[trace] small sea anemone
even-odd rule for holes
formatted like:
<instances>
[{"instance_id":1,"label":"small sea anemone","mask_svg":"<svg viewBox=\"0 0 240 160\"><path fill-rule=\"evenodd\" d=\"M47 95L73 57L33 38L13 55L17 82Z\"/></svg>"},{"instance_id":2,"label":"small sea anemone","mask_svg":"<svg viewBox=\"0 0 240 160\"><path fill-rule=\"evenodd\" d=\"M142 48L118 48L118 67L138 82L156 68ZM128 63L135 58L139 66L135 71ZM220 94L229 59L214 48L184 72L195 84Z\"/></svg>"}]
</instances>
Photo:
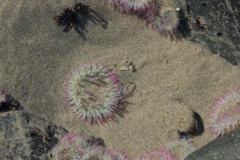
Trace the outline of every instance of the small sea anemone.
<instances>
[{"instance_id":1,"label":"small sea anemone","mask_svg":"<svg viewBox=\"0 0 240 160\"><path fill-rule=\"evenodd\" d=\"M114 111L123 107L120 104L121 98L125 96L128 92L127 88L120 82L117 75L112 72L110 68L102 64L98 64L94 63L94 64L87 65L71 70L66 81L65 86L65 91L66 101L72 106L71 113L75 115L83 121L85 121L91 124L96 124L106 122L110 118L114 118Z\"/></svg>"},{"instance_id":2,"label":"small sea anemone","mask_svg":"<svg viewBox=\"0 0 240 160\"><path fill-rule=\"evenodd\" d=\"M171 101L168 102L168 103L159 107L159 115L163 120L161 126L163 126L163 128L166 128L166 132L168 132L170 140L171 139L172 139L179 136L178 135L177 130L180 130L186 133L192 131L195 126L195 120L193 111L186 105L182 103Z\"/></svg>"},{"instance_id":3,"label":"small sea anemone","mask_svg":"<svg viewBox=\"0 0 240 160\"><path fill-rule=\"evenodd\" d=\"M72 159L80 159L84 154L84 152L80 149L79 151L78 145L84 146L85 149L87 145L87 139L85 136L81 135L79 135L70 133L66 135L65 135L59 143L54 147L52 151L52 155L53 159L59 160ZM77 145L75 140L77 140L77 141L79 144Z\"/></svg>"},{"instance_id":4,"label":"small sea anemone","mask_svg":"<svg viewBox=\"0 0 240 160\"><path fill-rule=\"evenodd\" d=\"M167 144L166 148L170 151L175 155L176 155L181 159L183 159L196 150L197 150L197 148L194 142L191 141L186 139L187 138L181 138L183 139L178 138L180 139L176 139L172 141Z\"/></svg>"},{"instance_id":5,"label":"small sea anemone","mask_svg":"<svg viewBox=\"0 0 240 160\"><path fill-rule=\"evenodd\" d=\"M59 143L54 147L52 151L52 155L53 159L60 160L66 160L70 159L79 160L88 160L92 158L93 159L102 159L103 155L105 157L107 157L107 151L105 154L105 148L97 145L98 144L91 144L87 143L88 139L86 136L79 134L74 134L70 133L66 135L65 135Z\"/></svg>"},{"instance_id":6,"label":"small sea anemone","mask_svg":"<svg viewBox=\"0 0 240 160\"><path fill-rule=\"evenodd\" d=\"M165 148L159 148L161 149L157 149L149 151L143 155L141 156L139 160L179 160L179 158L177 156L173 155L173 153L167 149Z\"/></svg>"},{"instance_id":7,"label":"small sea anemone","mask_svg":"<svg viewBox=\"0 0 240 160\"><path fill-rule=\"evenodd\" d=\"M160 17L160 18L155 20L155 22L153 22L153 29L159 32L164 35L173 35L177 28L179 24L178 14L175 10L174 8L164 8L161 10Z\"/></svg>"},{"instance_id":8,"label":"small sea anemone","mask_svg":"<svg viewBox=\"0 0 240 160\"><path fill-rule=\"evenodd\" d=\"M0 104L3 103L7 102L8 96L6 92L1 90L0 91Z\"/></svg>"},{"instance_id":9,"label":"small sea anemone","mask_svg":"<svg viewBox=\"0 0 240 160\"><path fill-rule=\"evenodd\" d=\"M211 133L217 137L225 135L234 130L238 128L240 128L240 87L238 87L228 91L221 96L221 97L217 99L211 107L209 125L208 129L209 128L211 132Z\"/></svg>"},{"instance_id":10,"label":"small sea anemone","mask_svg":"<svg viewBox=\"0 0 240 160\"><path fill-rule=\"evenodd\" d=\"M114 151L109 151L112 155L113 156L113 160L131 160L131 158L123 152L120 150L112 150Z\"/></svg>"}]
</instances>

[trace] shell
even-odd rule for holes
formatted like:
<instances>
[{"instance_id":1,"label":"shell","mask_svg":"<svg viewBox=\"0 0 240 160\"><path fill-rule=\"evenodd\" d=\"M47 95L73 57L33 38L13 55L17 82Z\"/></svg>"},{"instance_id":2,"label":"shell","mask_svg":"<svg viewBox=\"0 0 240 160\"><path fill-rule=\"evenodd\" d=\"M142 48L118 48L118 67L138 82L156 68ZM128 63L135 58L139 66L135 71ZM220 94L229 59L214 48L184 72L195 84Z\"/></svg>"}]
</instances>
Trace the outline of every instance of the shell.
<instances>
[{"instance_id":1,"label":"shell","mask_svg":"<svg viewBox=\"0 0 240 160\"><path fill-rule=\"evenodd\" d=\"M130 69L126 66L123 66L119 69L122 71L126 71Z\"/></svg>"}]
</instances>

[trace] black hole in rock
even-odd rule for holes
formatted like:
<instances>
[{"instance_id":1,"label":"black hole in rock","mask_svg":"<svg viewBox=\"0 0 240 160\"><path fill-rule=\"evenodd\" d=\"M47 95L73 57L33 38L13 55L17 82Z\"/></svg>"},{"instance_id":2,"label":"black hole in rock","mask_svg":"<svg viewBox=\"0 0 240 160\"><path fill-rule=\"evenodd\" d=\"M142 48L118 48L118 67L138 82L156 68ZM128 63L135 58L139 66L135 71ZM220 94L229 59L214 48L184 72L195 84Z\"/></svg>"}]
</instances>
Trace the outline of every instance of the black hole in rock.
<instances>
[{"instance_id":1,"label":"black hole in rock","mask_svg":"<svg viewBox=\"0 0 240 160\"><path fill-rule=\"evenodd\" d=\"M38 135L34 132L33 132L31 133L30 134L31 137L36 137Z\"/></svg>"},{"instance_id":2,"label":"black hole in rock","mask_svg":"<svg viewBox=\"0 0 240 160\"><path fill-rule=\"evenodd\" d=\"M220 36L218 37L222 36L222 32L219 31L217 34L217 36Z\"/></svg>"},{"instance_id":3,"label":"black hole in rock","mask_svg":"<svg viewBox=\"0 0 240 160\"><path fill-rule=\"evenodd\" d=\"M204 2L203 1L202 6L206 6L206 3Z\"/></svg>"}]
</instances>

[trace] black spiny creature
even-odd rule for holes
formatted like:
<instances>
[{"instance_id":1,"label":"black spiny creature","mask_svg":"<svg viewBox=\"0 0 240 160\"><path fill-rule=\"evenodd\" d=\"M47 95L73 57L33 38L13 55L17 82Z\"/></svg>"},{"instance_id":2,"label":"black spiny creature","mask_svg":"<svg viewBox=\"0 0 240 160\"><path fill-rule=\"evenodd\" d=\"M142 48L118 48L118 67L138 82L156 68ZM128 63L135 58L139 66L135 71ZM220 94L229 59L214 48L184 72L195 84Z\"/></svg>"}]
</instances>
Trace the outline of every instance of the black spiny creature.
<instances>
[{"instance_id":1,"label":"black spiny creature","mask_svg":"<svg viewBox=\"0 0 240 160\"><path fill-rule=\"evenodd\" d=\"M58 25L66 25L65 29L62 31L66 32L70 30L68 29L70 29L77 23L78 23L80 19L87 15L88 15L89 11L89 6L85 5L84 5L81 3L77 3L74 7L73 9L66 8L62 14L54 17L54 18L52 19L56 21Z\"/></svg>"}]
</instances>

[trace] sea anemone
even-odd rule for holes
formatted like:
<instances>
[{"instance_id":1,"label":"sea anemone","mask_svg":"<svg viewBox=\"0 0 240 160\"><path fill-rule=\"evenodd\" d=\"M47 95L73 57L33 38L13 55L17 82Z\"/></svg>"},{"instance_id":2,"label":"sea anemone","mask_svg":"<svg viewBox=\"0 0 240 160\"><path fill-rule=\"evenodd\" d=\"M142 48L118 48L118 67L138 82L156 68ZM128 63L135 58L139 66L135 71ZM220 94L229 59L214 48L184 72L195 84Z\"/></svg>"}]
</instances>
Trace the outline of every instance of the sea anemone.
<instances>
[{"instance_id":1,"label":"sea anemone","mask_svg":"<svg viewBox=\"0 0 240 160\"><path fill-rule=\"evenodd\" d=\"M154 22L156 18L159 14L159 8L156 6L153 5L149 7L145 10L144 11L140 11L137 13L138 17L147 21L147 24L150 24Z\"/></svg>"},{"instance_id":2,"label":"sea anemone","mask_svg":"<svg viewBox=\"0 0 240 160\"><path fill-rule=\"evenodd\" d=\"M191 141L186 139L187 138L181 138L183 139L178 138L178 139L173 140L166 145L166 148L173 153L173 154L178 156L180 158L178 159L183 159L196 150L197 150L197 148L194 142Z\"/></svg>"},{"instance_id":3,"label":"sea anemone","mask_svg":"<svg viewBox=\"0 0 240 160\"><path fill-rule=\"evenodd\" d=\"M178 14L175 10L174 8L164 8L161 10L160 17L153 22L153 29L159 32L164 35L173 35L177 28L179 24Z\"/></svg>"},{"instance_id":4,"label":"sea anemone","mask_svg":"<svg viewBox=\"0 0 240 160\"><path fill-rule=\"evenodd\" d=\"M7 102L8 96L6 92L1 90L0 91L0 104L3 103Z\"/></svg>"},{"instance_id":5,"label":"sea anemone","mask_svg":"<svg viewBox=\"0 0 240 160\"><path fill-rule=\"evenodd\" d=\"M106 122L110 118L114 118L114 111L123 108L120 104L121 98L129 93L127 89L119 80L117 75L111 71L109 67L102 64L98 64L94 63L95 64L85 65L76 69L71 70L67 78L65 85L65 92L66 100L71 106L71 113L75 115L83 121L87 122L90 124L96 124Z\"/></svg>"},{"instance_id":6,"label":"sea anemone","mask_svg":"<svg viewBox=\"0 0 240 160\"><path fill-rule=\"evenodd\" d=\"M173 153L167 149L165 148L159 148L161 149L157 149L149 151L143 155L141 156L139 160L179 160L179 158L177 156L173 155Z\"/></svg>"},{"instance_id":7,"label":"sea anemone","mask_svg":"<svg viewBox=\"0 0 240 160\"><path fill-rule=\"evenodd\" d=\"M123 0L108 0L108 3L112 5L113 5L116 10L117 11L123 13L128 13L128 12L124 6Z\"/></svg>"},{"instance_id":8,"label":"sea anemone","mask_svg":"<svg viewBox=\"0 0 240 160\"><path fill-rule=\"evenodd\" d=\"M125 8L128 13L136 13L140 11L140 12L146 10L146 9L150 9L152 4L155 3L155 0L122 0L122 4L123 3Z\"/></svg>"},{"instance_id":9,"label":"sea anemone","mask_svg":"<svg viewBox=\"0 0 240 160\"><path fill-rule=\"evenodd\" d=\"M120 150L111 150L113 151L109 151L112 155L113 156L113 160L131 160L131 158L122 151Z\"/></svg>"},{"instance_id":10,"label":"sea anemone","mask_svg":"<svg viewBox=\"0 0 240 160\"><path fill-rule=\"evenodd\" d=\"M172 139L179 136L177 132L177 130L180 130L186 133L188 133L193 130L193 129L195 126L195 120L193 111L186 105L178 102L169 101L168 103L159 107L159 115L163 120L161 126L163 126L168 134L169 138Z\"/></svg>"},{"instance_id":11,"label":"sea anemone","mask_svg":"<svg viewBox=\"0 0 240 160\"><path fill-rule=\"evenodd\" d=\"M225 135L234 130L238 128L240 128L240 87L238 87L228 91L215 101L211 107L209 125L208 129L209 128L211 132L211 133L217 137Z\"/></svg>"},{"instance_id":12,"label":"sea anemone","mask_svg":"<svg viewBox=\"0 0 240 160\"><path fill-rule=\"evenodd\" d=\"M65 135L59 143L55 146L54 147L52 151L52 155L53 159L59 160L72 159L80 159L84 154L84 152L79 149L78 146L78 145L82 146L84 146L85 149L87 145L87 138L85 137L86 136L80 135L70 133L66 135ZM78 144L77 146L76 139L78 143Z\"/></svg>"},{"instance_id":13,"label":"sea anemone","mask_svg":"<svg viewBox=\"0 0 240 160\"><path fill-rule=\"evenodd\" d=\"M97 145L98 144L90 144L86 142L88 142L88 138L86 136L79 134L74 134L70 133L66 135L65 135L59 143L54 147L52 151L52 155L53 159L60 160L66 160L70 159L79 160L95 159L93 158L99 159L103 159L103 157L107 157L109 153L105 152L105 148Z\"/></svg>"},{"instance_id":14,"label":"sea anemone","mask_svg":"<svg viewBox=\"0 0 240 160\"><path fill-rule=\"evenodd\" d=\"M108 0L108 3L112 5L118 5L122 4L122 0Z\"/></svg>"}]
</instances>

